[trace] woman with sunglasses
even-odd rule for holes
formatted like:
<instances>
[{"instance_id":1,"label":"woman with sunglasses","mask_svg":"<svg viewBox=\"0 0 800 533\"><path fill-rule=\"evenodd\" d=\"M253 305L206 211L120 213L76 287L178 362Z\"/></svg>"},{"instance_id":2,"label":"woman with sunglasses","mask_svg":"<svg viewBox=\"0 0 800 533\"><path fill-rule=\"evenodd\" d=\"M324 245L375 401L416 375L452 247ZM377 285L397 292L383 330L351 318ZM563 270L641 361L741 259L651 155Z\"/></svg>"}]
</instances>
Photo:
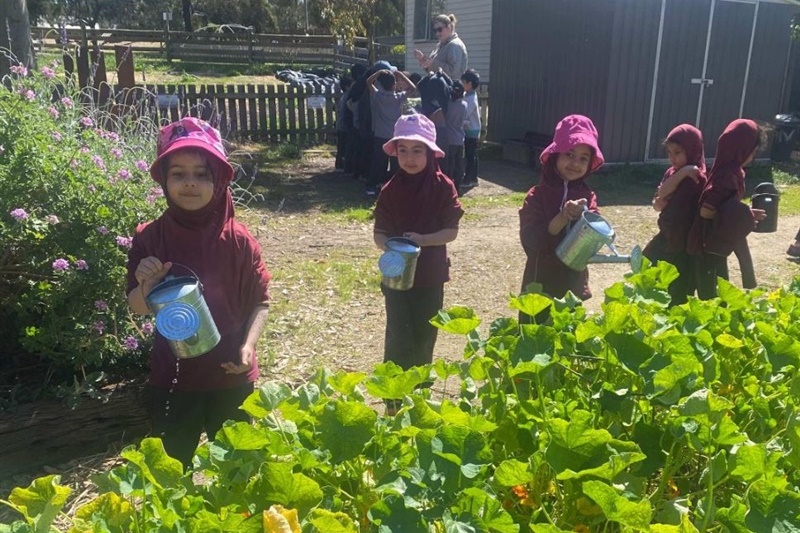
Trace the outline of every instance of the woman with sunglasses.
<instances>
[{"instance_id":1,"label":"woman with sunglasses","mask_svg":"<svg viewBox=\"0 0 800 533\"><path fill-rule=\"evenodd\" d=\"M433 29L439 42L427 58L421 50L415 50L414 54L420 65L427 72L436 72L440 67L451 79L458 80L467 69L467 48L455 31L457 20L454 14L446 15L442 14L433 18Z\"/></svg>"}]
</instances>

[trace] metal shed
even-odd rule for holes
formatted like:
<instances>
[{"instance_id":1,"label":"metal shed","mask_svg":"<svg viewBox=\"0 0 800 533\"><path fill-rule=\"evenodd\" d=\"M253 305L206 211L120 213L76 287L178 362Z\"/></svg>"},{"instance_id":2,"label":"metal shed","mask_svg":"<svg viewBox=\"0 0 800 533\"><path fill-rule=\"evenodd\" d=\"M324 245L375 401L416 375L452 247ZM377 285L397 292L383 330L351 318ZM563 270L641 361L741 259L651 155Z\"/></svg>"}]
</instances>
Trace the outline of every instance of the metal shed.
<instances>
[{"instance_id":1,"label":"metal shed","mask_svg":"<svg viewBox=\"0 0 800 533\"><path fill-rule=\"evenodd\" d=\"M629 162L663 159L662 139L674 125L685 122L698 125L706 137L706 154L714 155L717 138L729 121L742 116L770 122L788 98L789 67L793 50L789 27L792 17L800 11L800 2L793 0L493 0L489 130L490 140L522 139L528 132L551 134L557 120L570 113L581 113L591 117L599 129L601 145L608 161Z\"/></svg>"}]
</instances>

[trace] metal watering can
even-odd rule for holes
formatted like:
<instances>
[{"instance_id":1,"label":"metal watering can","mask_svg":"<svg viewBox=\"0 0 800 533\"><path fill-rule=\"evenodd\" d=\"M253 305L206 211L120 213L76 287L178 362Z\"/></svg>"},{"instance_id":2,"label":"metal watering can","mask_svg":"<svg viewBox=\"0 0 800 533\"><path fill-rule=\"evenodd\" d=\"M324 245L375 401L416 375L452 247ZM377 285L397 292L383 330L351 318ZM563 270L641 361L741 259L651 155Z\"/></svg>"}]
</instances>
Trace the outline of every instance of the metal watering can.
<instances>
[{"instance_id":1,"label":"metal watering can","mask_svg":"<svg viewBox=\"0 0 800 533\"><path fill-rule=\"evenodd\" d=\"M555 251L556 255L565 265L574 270L583 271L589 263L629 263L634 272L638 272L641 268L643 255L641 249L637 244L633 248L630 255L619 255L613 244L616 235L612 227L603 217L598 214L590 212L585 208L581 218L573 224L567 234L557 247ZM614 255L597 254L603 246L608 246Z\"/></svg>"},{"instance_id":2,"label":"metal watering can","mask_svg":"<svg viewBox=\"0 0 800 533\"><path fill-rule=\"evenodd\" d=\"M165 337L174 355L180 359L193 358L208 353L219 343L221 337L203 295L202 285L194 272L187 267L183 267L191 272L192 276L180 276L168 275L146 295L146 303L155 315L155 326L159 333Z\"/></svg>"},{"instance_id":3,"label":"metal watering can","mask_svg":"<svg viewBox=\"0 0 800 533\"><path fill-rule=\"evenodd\" d=\"M379 259L378 265L382 275L382 284L390 289L404 291L413 288L417 260L421 252L420 246L410 239L400 237L388 238L386 244L388 250L383 253Z\"/></svg>"}]
</instances>

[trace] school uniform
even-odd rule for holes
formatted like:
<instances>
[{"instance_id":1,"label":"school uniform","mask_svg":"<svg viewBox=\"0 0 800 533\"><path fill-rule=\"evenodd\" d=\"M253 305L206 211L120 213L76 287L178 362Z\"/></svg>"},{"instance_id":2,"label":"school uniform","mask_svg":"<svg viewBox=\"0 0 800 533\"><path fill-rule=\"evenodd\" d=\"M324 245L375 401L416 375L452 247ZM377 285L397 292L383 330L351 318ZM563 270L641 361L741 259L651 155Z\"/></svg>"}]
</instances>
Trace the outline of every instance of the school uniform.
<instances>
[{"instance_id":1,"label":"school uniform","mask_svg":"<svg viewBox=\"0 0 800 533\"><path fill-rule=\"evenodd\" d=\"M588 282L588 268L576 271L566 266L556 255L555 250L571 229L569 223L556 235L551 235L548 228L552 220L564 207L567 201L586 200L586 209L591 212L598 213L596 193L586 184L587 177L603 165L604 159L598 144L598 133L592 121L587 117L580 115L569 115L557 123L552 143L539 155L542 168L540 182L530 189L519 212L520 220L520 240L527 257L521 289L524 293L528 285L535 282L541 285L542 292L553 298L563 298L569 290L584 301L592 296ZM571 181L564 180L557 172L556 165L560 153L567 153L579 144L585 144L592 149L592 158L586 175L579 179ZM535 318L520 312L519 323L544 322L549 314L547 310Z\"/></svg>"},{"instance_id":2,"label":"school uniform","mask_svg":"<svg viewBox=\"0 0 800 533\"><path fill-rule=\"evenodd\" d=\"M520 222L520 240L527 257L522 284L522 291L532 282L541 283L543 292L554 298L563 298L569 290L584 301L592 297L588 282L589 278L588 268L576 271L566 266L556 255L555 250L571 228L568 224L558 235L551 235L548 230L549 223L561 210L566 201L586 199L589 212L598 213L596 193L585 183L585 179L567 182L560 178L553 169L543 169L539 184L530 189L519 212Z\"/></svg>"},{"instance_id":3,"label":"school uniform","mask_svg":"<svg viewBox=\"0 0 800 533\"><path fill-rule=\"evenodd\" d=\"M442 308L444 283L450 280L449 263L446 245L422 247L417 263L413 287L407 291L400 291L381 286L385 301L387 316L385 339L384 361L393 361L404 369L431 363L438 330L428 322ZM434 158L430 155L428 165L422 173L410 176L401 169L381 190L375 206L375 232L384 234L389 237L398 237L407 232L427 234L450 228L457 228L464 211L459 201L455 186L449 178L437 170Z\"/></svg>"},{"instance_id":4,"label":"school uniform","mask_svg":"<svg viewBox=\"0 0 800 533\"><path fill-rule=\"evenodd\" d=\"M682 124L670 131L667 139L680 145L686 153L687 164L697 166L701 171L697 182L688 177L683 179L675 191L667 199L667 204L657 217L659 231L644 248L643 253L654 265L658 260L672 263L678 269L679 277L670 284L669 291L671 298L671 305L679 305L685 303L689 295L695 292L695 267L690 255L686 251L688 234L698 213L698 202L706 181L706 168L702 133L696 128L688 124ZM671 167L664 174L661 185L678 170Z\"/></svg>"},{"instance_id":5,"label":"school uniform","mask_svg":"<svg viewBox=\"0 0 800 533\"><path fill-rule=\"evenodd\" d=\"M478 150L482 126L480 116L480 111L477 92L473 90L466 93L463 100L466 104L466 117L464 123L464 132L465 136L464 145L465 170L464 181L464 185L469 186L477 185L478 173Z\"/></svg>"},{"instance_id":6,"label":"school uniform","mask_svg":"<svg viewBox=\"0 0 800 533\"><path fill-rule=\"evenodd\" d=\"M461 186L464 179L464 142L465 136L463 126L466 115L467 105L462 98L451 102L448 106L444 130L445 138L442 143L446 145L445 167L448 171L444 172L452 179L457 188Z\"/></svg>"},{"instance_id":7,"label":"school uniform","mask_svg":"<svg viewBox=\"0 0 800 533\"><path fill-rule=\"evenodd\" d=\"M340 170L345 170L346 165L347 149L348 133L352 127L352 113L346 104L350 94L350 89L346 89L342 94L338 102L337 109L337 115L335 125L337 141L337 148L335 162L335 169Z\"/></svg>"},{"instance_id":8,"label":"school uniform","mask_svg":"<svg viewBox=\"0 0 800 533\"><path fill-rule=\"evenodd\" d=\"M367 187L374 187L387 181L389 177L397 171L398 167L396 158L391 158L383 151L383 145L392 138L394 125L402 113L403 106L408 99L408 92L402 91L386 90L380 87L370 92L372 125L374 135L371 159L371 167L367 180ZM391 174L387 174L387 167L391 163Z\"/></svg>"},{"instance_id":9,"label":"school uniform","mask_svg":"<svg viewBox=\"0 0 800 533\"><path fill-rule=\"evenodd\" d=\"M741 209L727 202L741 203L745 192L745 170L741 167L758 146L759 134L758 126L752 120L738 119L730 123L719 137L715 161L699 199L700 209L705 208L715 212L716 216L712 219L704 219L697 214L687 240L687 252L695 257L698 298L709 299L716 296L717 277L728 279L727 258L731 251L717 247L720 241L737 241L731 248L738 250L737 257L745 258L744 265L748 269L747 259L750 255L746 237L752 229L753 219L750 209ZM720 216L720 211L727 216Z\"/></svg>"},{"instance_id":10,"label":"school uniform","mask_svg":"<svg viewBox=\"0 0 800 533\"><path fill-rule=\"evenodd\" d=\"M127 265L127 294L140 289L135 270L144 258L155 257L163 263L172 262L172 273L176 275L196 275L203 285L203 296L220 335L220 342L207 353L190 359L177 359L163 336L156 330L150 358L148 382L148 406L154 434L161 437L166 451L185 465L189 465L203 429L211 441L226 419L247 420L248 416L237 408L252 391L258 375L257 355L253 357L248 371L239 374L225 372L222 363L240 363L240 351L249 331L249 319L259 306L268 302L270 275L262 259L260 243L234 217L234 204L229 186L234 171L227 161L218 131L198 119L187 117L162 129L158 148L159 156L150 168L151 177L167 190L163 164L172 152L182 149L202 150L214 178L213 195L208 204L196 210L184 210L166 194L168 208L157 220L139 225L133 238Z\"/></svg>"}]
</instances>

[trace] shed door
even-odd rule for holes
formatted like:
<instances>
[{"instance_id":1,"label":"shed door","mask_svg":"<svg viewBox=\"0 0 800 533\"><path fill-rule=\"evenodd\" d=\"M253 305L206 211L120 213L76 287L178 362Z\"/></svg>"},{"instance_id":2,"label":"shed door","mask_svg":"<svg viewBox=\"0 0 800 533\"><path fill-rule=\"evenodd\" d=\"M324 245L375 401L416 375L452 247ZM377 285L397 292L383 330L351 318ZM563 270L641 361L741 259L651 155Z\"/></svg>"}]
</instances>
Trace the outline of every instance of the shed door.
<instances>
[{"instance_id":1,"label":"shed door","mask_svg":"<svg viewBox=\"0 0 800 533\"><path fill-rule=\"evenodd\" d=\"M661 44L653 106L650 141L646 159L665 159L662 141L672 128L681 123L696 124L703 131L706 143L706 155L712 157L716 148L716 139L730 120L739 117L741 100L746 83L746 73L756 7L755 3L738 0L666 0L664 12Z\"/></svg>"}]
</instances>

